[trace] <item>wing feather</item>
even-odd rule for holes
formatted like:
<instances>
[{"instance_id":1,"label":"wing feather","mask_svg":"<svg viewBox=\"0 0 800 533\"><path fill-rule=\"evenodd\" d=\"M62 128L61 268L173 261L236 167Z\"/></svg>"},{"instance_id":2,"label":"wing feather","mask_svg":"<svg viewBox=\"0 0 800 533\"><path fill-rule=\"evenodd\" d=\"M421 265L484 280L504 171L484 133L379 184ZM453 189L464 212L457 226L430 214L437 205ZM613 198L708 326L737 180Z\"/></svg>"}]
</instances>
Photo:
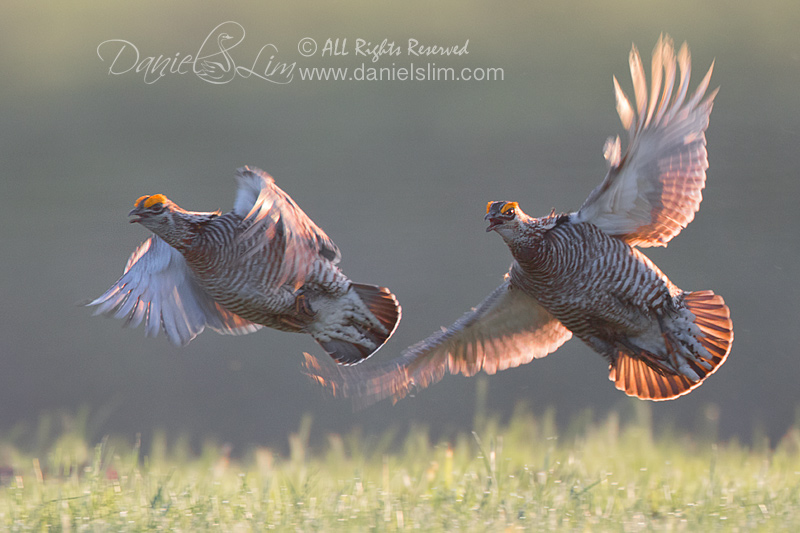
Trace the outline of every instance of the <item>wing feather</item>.
<instances>
[{"instance_id":1,"label":"wing feather","mask_svg":"<svg viewBox=\"0 0 800 533\"><path fill-rule=\"evenodd\" d=\"M646 78L642 61L638 50L634 45L629 55L630 70L634 88L634 94L636 101L637 111L639 117L644 117L647 104L647 89ZM640 128L644 128L644 123L640 123Z\"/></svg>"},{"instance_id":2,"label":"wing feather","mask_svg":"<svg viewBox=\"0 0 800 533\"><path fill-rule=\"evenodd\" d=\"M665 55L663 50L662 39L661 36L654 50L651 65L651 88L647 113L647 118L642 127L647 128L654 113L658 100L659 93L662 82L662 74L663 68L662 61Z\"/></svg>"},{"instance_id":3,"label":"wing feather","mask_svg":"<svg viewBox=\"0 0 800 533\"><path fill-rule=\"evenodd\" d=\"M104 294L87 304L96 307L94 314L101 314L125 320L125 326L136 327L144 321L146 336L156 336L161 329L173 344L186 345L207 326L223 334L243 334L252 332L262 327L238 316L225 309L208 296L193 278L182 255L157 236L152 236L138 247L129 259L123 274Z\"/></svg>"},{"instance_id":4,"label":"wing feather","mask_svg":"<svg viewBox=\"0 0 800 533\"><path fill-rule=\"evenodd\" d=\"M272 267L269 284L275 288L290 282L296 287L300 287L312 272L318 259L323 258L335 264L341 260L341 253L333 242L302 210L293 199L276 185L272 177L262 170L254 167L242 167L235 172L238 188L233 211L242 217L247 228L240 235L240 240L246 244L247 250L240 258L245 261L257 254L269 254Z\"/></svg>"},{"instance_id":5,"label":"wing feather","mask_svg":"<svg viewBox=\"0 0 800 533\"><path fill-rule=\"evenodd\" d=\"M476 308L464 315L451 326L436 333L408 349L398 358L378 366L361 365L347 368L323 366L312 356L306 354L306 370L310 377L335 395L352 398L357 406L364 407L390 396L396 401L406 396L415 388L421 389L440 380L447 373L471 376L482 370L490 374L524 364L553 352L571 337L572 333L540 305L536 300L513 287L509 281L505 281Z\"/></svg>"},{"instance_id":6,"label":"wing feather","mask_svg":"<svg viewBox=\"0 0 800 533\"><path fill-rule=\"evenodd\" d=\"M607 140L604 150L610 168L604 180L589 196L575 216L577 221L594 223L607 233L639 246L664 246L692 221L701 203L708 165L705 134L716 90L707 95L713 64L689 100L685 103L690 78L691 60L688 48L684 43L676 58L671 38L667 36L659 39L653 53L650 98L639 52L633 47L629 57L637 111L633 112L630 102L614 78L614 86L617 110L623 125L628 131L629 140L626 153L620 158L613 142ZM673 96L676 74L676 63L681 75L677 93Z\"/></svg>"}]
</instances>

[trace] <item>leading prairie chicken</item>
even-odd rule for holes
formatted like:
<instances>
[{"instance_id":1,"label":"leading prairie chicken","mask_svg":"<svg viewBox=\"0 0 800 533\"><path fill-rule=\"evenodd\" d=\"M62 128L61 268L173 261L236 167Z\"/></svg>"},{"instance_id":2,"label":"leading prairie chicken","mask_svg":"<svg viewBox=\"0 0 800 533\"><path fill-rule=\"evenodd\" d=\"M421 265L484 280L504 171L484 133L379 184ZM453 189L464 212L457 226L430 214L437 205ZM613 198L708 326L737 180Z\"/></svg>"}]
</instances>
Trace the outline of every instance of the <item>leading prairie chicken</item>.
<instances>
[{"instance_id":1,"label":"leading prairie chicken","mask_svg":"<svg viewBox=\"0 0 800 533\"><path fill-rule=\"evenodd\" d=\"M684 292L672 283L637 247L664 246L692 220L700 204L708 166L704 136L716 91L706 96L711 69L687 101L691 57L685 43L676 57L671 39L660 38L653 53L650 95L640 57L634 46L629 57L635 95L635 108L614 79L618 113L630 137L626 153L622 156L619 138L606 141L607 175L577 212L533 218L525 214L516 202L489 202L487 208L488 229L501 235L514 259L503 283L478 306L449 327L408 349L401 357L376 368L361 367L338 371L321 366L307 354L306 369L312 378L336 394L353 397L363 405L392 395L396 401L415 387L421 388L441 379L446 371L471 376L482 369L490 374L546 356L575 335L608 360L610 379L626 394L649 400L670 400L693 390L726 361L734 335L729 310L722 298L711 291ZM676 62L680 76L676 92Z\"/></svg>"},{"instance_id":2,"label":"leading prairie chicken","mask_svg":"<svg viewBox=\"0 0 800 533\"><path fill-rule=\"evenodd\" d=\"M237 191L233 209L230 213L185 211L161 194L139 197L130 216L154 233L130 257L122 277L101 296L87 305L97 306L96 313L125 319L127 325L134 327L145 321L145 334L155 337L162 328L170 341L178 345L186 345L207 326L223 334L246 334L265 326L286 331L310 334L340 364L355 364L367 358L380 348L393 333L401 317L401 309L393 294L384 287L353 283L336 266L341 257L340 251L330 239L264 171L244 166L236 171Z\"/></svg>"}]
</instances>

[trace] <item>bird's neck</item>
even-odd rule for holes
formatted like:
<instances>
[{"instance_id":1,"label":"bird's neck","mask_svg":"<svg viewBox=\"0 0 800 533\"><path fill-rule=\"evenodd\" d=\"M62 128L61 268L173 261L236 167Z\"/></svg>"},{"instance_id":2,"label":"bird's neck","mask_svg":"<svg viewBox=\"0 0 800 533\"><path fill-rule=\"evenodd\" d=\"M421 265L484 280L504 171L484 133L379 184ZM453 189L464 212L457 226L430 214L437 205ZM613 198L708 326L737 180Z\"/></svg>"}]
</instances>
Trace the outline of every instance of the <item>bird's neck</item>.
<instances>
[{"instance_id":1,"label":"bird's neck","mask_svg":"<svg viewBox=\"0 0 800 533\"><path fill-rule=\"evenodd\" d=\"M219 214L215 212L192 212L178 209L173 212L173 225L158 235L174 248L186 256L197 244L198 238L203 232L205 226Z\"/></svg>"},{"instance_id":2,"label":"bird's neck","mask_svg":"<svg viewBox=\"0 0 800 533\"><path fill-rule=\"evenodd\" d=\"M538 218L526 217L519 226L514 238L506 240L513 257L524 271L534 275L549 268L553 258L548 248L546 234L558 224L558 216L551 214L550 216Z\"/></svg>"}]
</instances>

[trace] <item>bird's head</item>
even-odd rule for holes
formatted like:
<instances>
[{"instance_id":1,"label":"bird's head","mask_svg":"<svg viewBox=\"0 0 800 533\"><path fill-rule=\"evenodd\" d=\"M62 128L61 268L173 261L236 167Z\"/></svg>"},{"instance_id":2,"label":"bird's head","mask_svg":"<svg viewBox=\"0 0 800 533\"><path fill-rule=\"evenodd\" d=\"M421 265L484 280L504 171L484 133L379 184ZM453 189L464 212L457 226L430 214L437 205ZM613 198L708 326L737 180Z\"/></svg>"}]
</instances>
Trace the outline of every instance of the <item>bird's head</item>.
<instances>
[{"instance_id":1,"label":"bird's head","mask_svg":"<svg viewBox=\"0 0 800 533\"><path fill-rule=\"evenodd\" d=\"M177 206L165 196L161 194L146 195L137 199L134 205L134 209L129 212L129 216L135 217L130 219L130 223L139 223L154 233L162 237L165 237L174 231L178 224L176 217Z\"/></svg>"},{"instance_id":2,"label":"bird's head","mask_svg":"<svg viewBox=\"0 0 800 533\"><path fill-rule=\"evenodd\" d=\"M520 209L517 202L495 201L490 201L487 205L487 213L484 219L489 221L489 225L486 229L487 232L494 230L504 237L510 237L514 235L520 226L521 220L525 215Z\"/></svg>"}]
</instances>

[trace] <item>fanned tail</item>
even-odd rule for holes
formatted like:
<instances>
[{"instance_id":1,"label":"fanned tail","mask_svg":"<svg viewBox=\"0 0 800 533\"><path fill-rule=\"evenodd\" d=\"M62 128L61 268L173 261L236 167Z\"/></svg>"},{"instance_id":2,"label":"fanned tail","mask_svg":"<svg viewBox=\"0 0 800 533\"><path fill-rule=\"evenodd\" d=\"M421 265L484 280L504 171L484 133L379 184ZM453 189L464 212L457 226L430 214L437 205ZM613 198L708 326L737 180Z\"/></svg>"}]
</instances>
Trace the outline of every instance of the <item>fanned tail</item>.
<instances>
[{"instance_id":1,"label":"fanned tail","mask_svg":"<svg viewBox=\"0 0 800 533\"><path fill-rule=\"evenodd\" d=\"M706 378L718 370L727 359L733 340L733 327L729 309L725 304L722 297L709 290L683 293L685 307L695 316L694 324L700 331L693 337L704 350L697 350L693 359L681 357L684 362L678 372L671 370L651 354L643 353L633 355L620 351L616 360L610 367L609 378L615 382L616 387L631 396L654 401L670 400L689 393L701 385ZM690 377L684 374L695 374Z\"/></svg>"},{"instance_id":2,"label":"fanned tail","mask_svg":"<svg viewBox=\"0 0 800 533\"><path fill-rule=\"evenodd\" d=\"M380 322L387 332L380 336L381 345L389 339L396 329L402 316L402 310L396 298L388 288L371 285L353 283L352 287L364 303Z\"/></svg>"},{"instance_id":3,"label":"fanned tail","mask_svg":"<svg viewBox=\"0 0 800 533\"><path fill-rule=\"evenodd\" d=\"M352 283L352 288L380 325L380 327L376 327L367 323L353 321L349 325L357 329L359 333L371 343L371 347L340 339L333 339L319 343L328 354L338 363L342 365L353 365L362 362L378 351L394 332L402 316L402 310L397 300L388 288L371 285Z\"/></svg>"}]
</instances>

